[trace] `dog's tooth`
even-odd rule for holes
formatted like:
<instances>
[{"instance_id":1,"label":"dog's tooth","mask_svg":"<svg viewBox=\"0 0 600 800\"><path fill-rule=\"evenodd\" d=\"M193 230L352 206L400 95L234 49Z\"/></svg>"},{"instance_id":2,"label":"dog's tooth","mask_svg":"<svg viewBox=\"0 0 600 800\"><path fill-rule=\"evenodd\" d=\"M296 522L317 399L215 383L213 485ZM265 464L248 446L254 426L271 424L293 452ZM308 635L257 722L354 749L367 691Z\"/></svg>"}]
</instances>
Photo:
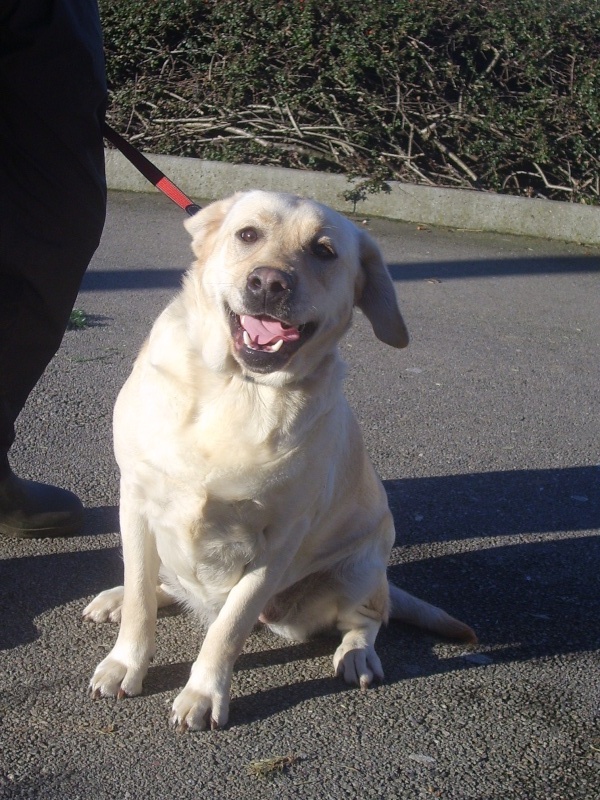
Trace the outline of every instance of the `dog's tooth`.
<instances>
[{"instance_id":1,"label":"dog's tooth","mask_svg":"<svg viewBox=\"0 0 600 800\"><path fill-rule=\"evenodd\" d=\"M247 331L243 330L243 339L244 343L248 348L252 347L252 341Z\"/></svg>"},{"instance_id":2,"label":"dog's tooth","mask_svg":"<svg viewBox=\"0 0 600 800\"><path fill-rule=\"evenodd\" d=\"M281 339L274 344L270 346L270 352L278 352L282 346L285 340Z\"/></svg>"}]
</instances>

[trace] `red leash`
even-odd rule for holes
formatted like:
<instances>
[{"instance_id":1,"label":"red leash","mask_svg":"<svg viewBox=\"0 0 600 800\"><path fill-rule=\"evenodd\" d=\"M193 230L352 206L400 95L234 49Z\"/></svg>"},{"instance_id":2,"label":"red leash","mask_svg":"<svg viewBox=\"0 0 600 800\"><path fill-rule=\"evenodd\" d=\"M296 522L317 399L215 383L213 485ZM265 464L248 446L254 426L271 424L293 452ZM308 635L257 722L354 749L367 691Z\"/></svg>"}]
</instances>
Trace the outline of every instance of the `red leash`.
<instances>
[{"instance_id":1,"label":"red leash","mask_svg":"<svg viewBox=\"0 0 600 800\"><path fill-rule=\"evenodd\" d=\"M103 126L103 135L110 142L132 163L145 178L188 214L192 216L200 210L200 206L196 204L188 197L183 192L137 149L127 141L104 121Z\"/></svg>"}]
</instances>

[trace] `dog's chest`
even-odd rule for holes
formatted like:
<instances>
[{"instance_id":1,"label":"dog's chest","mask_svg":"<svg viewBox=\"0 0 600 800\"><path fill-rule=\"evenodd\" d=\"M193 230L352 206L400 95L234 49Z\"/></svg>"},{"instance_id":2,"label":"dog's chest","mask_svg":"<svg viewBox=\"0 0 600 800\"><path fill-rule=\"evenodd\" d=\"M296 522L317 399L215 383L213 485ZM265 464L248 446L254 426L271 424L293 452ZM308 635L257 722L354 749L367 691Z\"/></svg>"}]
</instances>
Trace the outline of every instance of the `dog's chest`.
<instances>
[{"instance_id":1,"label":"dog's chest","mask_svg":"<svg viewBox=\"0 0 600 800\"><path fill-rule=\"evenodd\" d=\"M139 413L129 419L134 432L119 448L119 461L128 491L134 491L136 503L156 541L160 558L168 572L204 605L217 605L240 579L246 568L263 550L266 528L281 516L287 498L290 484L299 485L306 465L298 453L306 439L306 427L290 424L289 400L280 408L270 401L270 390L256 390L243 384L218 392L199 391L184 401L170 391L171 384L166 382L159 387L168 390L145 394L136 391ZM291 419L297 420L297 408L291 408Z\"/></svg>"},{"instance_id":2,"label":"dog's chest","mask_svg":"<svg viewBox=\"0 0 600 800\"><path fill-rule=\"evenodd\" d=\"M268 463L261 464L244 458L244 448L209 455L200 447L182 452L171 443L172 449L167 461L137 464L138 505L155 538L160 559L168 574L176 579L186 591L188 604L208 611L220 607L229 592L240 580L248 564L260 554L264 546L264 531L269 522L267 510L273 507L272 496L276 491L278 470Z\"/></svg>"}]
</instances>

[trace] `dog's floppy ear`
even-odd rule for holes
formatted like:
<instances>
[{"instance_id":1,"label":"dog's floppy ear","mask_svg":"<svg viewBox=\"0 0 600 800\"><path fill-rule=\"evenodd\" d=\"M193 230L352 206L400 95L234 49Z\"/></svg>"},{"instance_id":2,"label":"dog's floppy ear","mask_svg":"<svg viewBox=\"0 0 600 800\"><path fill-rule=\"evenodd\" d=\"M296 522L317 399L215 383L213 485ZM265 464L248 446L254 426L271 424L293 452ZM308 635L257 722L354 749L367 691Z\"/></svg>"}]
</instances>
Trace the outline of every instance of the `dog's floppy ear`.
<instances>
[{"instance_id":1,"label":"dog's floppy ear","mask_svg":"<svg viewBox=\"0 0 600 800\"><path fill-rule=\"evenodd\" d=\"M212 234L216 232L222 223L227 213L240 195L239 192L225 199L214 202L205 207L191 217L187 218L184 222L185 227L192 237L192 248L197 257L200 259L205 245L210 238Z\"/></svg>"},{"instance_id":2,"label":"dog's floppy ear","mask_svg":"<svg viewBox=\"0 0 600 800\"><path fill-rule=\"evenodd\" d=\"M397 348L405 348L409 342L409 335L399 309L393 284L378 246L371 236L359 228L360 261L364 274L364 283L357 299L356 304L363 312L369 320L377 337L383 342Z\"/></svg>"}]
</instances>

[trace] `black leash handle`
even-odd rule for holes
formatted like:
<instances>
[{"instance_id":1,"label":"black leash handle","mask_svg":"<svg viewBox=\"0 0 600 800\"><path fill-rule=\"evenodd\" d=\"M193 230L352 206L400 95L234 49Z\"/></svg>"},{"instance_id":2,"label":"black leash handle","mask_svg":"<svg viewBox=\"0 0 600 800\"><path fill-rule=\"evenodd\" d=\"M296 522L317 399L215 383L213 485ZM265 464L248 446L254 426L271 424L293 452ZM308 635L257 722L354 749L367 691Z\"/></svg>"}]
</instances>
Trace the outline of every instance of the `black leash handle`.
<instances>
[{"instance_id":1,"label":"black leash handle","mask_svg":"<svg viewBox=\"0 0 600 800\"><path fill-rule=\"evenodd\" d=\"M192 216L202 208L196 204L186 195L160 170L139 151L104 121L103 126L103 136L123 153L123 154L149 182L161 191L189 215Z\"/></svg>"}]
</instances>

